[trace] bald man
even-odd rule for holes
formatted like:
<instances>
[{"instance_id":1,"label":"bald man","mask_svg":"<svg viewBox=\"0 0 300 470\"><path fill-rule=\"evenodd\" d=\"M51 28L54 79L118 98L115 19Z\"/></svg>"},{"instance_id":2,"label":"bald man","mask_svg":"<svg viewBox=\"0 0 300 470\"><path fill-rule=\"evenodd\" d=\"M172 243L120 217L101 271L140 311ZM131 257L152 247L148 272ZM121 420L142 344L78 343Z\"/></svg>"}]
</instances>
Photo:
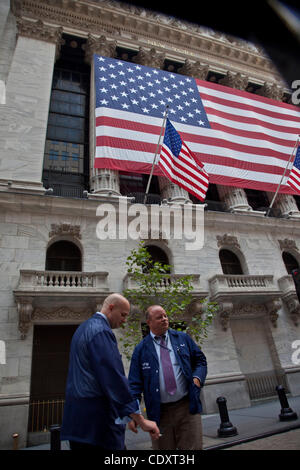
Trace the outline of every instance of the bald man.
<instances>
[{"instance_id":1,"label":"bald man","mask_svg":"<svg viewBox=\"0 0 300 470\"><path fill-rule=\"evenodd\" d=\"M71 344L69 367L66 389L66 396L61 436L61 440L69 440L71 450L123 450L125 446L125 431L126 423L132 420L144 431L148 431L154 441L159 438L159 430L156 423L145 419L140 412L137 400L132 397L124 370L116 339L112 330L121 326L126 320L129 314L130 306L128 300L119 294L111 294L104 301L101 312L97 312L89 319L80 325L73 336Z\"/></svg>"}]
</instances>

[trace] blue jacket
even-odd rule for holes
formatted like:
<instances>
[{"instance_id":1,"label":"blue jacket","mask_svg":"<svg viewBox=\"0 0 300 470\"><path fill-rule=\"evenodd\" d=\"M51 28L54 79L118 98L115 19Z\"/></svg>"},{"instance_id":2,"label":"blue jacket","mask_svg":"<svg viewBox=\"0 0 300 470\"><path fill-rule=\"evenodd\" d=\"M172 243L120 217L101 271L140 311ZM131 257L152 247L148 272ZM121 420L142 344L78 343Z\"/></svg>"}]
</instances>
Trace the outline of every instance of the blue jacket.
<instances>
[{"instance_id":1,"label":"blue jacket","mask_svg":"<svg viewBox=\"0 0 300 470\"><path fill-rule=\"evenodd\" d=\"M69 368L66 389L66 396L61 434L61 439L82 442L100 446L106 449L124 450L125 425L114 424L117 417L121 418L136 411L137 403L130 393L128 381L125 375L121 357L115 336L105 318L96 314L80 325L72 338L69 363Z\"/></svg>"},{"instance_id":2,"label":"blue jacket","mask_svg":"<svg viewBox=\"0 0 300 470\"><path fill-rule=\"evenodd\" d=\"M151 335L149 333L135 349L132 356L129 374L129 382L132 395L136 398L140 400L143 392L148 419L153 420L159 425L160 419L160 396L159 373L159 363L157 355ZM200 389L193 382L193 377L197 376L201 382L201 388L204 384L207 373L207 364L205 355L191 338L185 333L169 329L168 332L174 351L188 384L189 405L191 414L201 413L202 409L200 398Z\"/></svg>"}]
</instances>

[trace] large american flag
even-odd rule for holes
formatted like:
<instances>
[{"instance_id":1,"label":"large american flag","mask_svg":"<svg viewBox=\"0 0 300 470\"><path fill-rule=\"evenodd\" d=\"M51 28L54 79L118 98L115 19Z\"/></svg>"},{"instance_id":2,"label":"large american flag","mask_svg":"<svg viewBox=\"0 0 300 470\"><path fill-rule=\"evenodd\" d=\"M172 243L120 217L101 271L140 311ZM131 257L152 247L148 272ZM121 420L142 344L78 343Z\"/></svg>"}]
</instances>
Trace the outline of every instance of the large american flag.
<instances>
[{"instance_id":1,"label":"large american flag","mask_svg":"<svg viewBox=\"0 0 300 470\"><path fill-rule=\"evenodd\" d=\"M159 165L163 173L173 182L195 196L202 201L204 202L209 183L209 179L208 175L203 168L203 164L197 163L193 154L187 146L169 120L167 118L163 144L161 150L159 161Z\"/></svg>"},{"instance_id":2,"label":"large american flag","mask_svg":"<svg viewBox=\"0 0 300 470\"><path fill-rule=\"evenodd\" d=\"M293 189L298 193L296 194L300 194L300 146L298 146L295 157L292 169L291 169L287 183Z\"/></svg>"},{"instance_id":3,"label":"large american flag","mask_svg":"<svg viewBox=\"0 0 300 470\"><path fill-rule=\"evenodd\" d=\"M300 128L300 110L295 106L224 86L161 70L106 57L95 55L94 59L96 103L96 143L95 168L109 168L125 172L150 173L166 107L169 104L169 117L184 141L199 161L203 163L212 183L269 191L275 191L293 150ZM287 185L288 171L281 187L280 192L295 193L294 189ZM162 175L160 167L155 165L154 175Z\"/></svg>"}]
</instances>

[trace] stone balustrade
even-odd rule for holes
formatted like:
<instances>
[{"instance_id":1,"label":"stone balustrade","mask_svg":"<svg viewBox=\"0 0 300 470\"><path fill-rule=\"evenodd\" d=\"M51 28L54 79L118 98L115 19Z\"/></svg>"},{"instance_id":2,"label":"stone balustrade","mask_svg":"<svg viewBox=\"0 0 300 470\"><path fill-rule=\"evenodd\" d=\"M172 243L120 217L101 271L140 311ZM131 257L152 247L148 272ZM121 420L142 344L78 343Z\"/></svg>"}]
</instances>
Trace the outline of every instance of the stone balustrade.
<instances>
[{"instance_id":1,"label":"stone balustrade","mask_svg":"<svg viewBox=\"0 0 300 470\"><path fill-rule=\"evenodd\" d=\"M231 295L240 294L268 294L277 293L278 289L275 284L272 275L216 275L209 279L209 285L212 298L215 298L221 295L227 294Z\"/></svg>"},{"instance_id":2,"label":"stone balustrade","mask_svg":"<svg viewBox=\"0 0 300 470\"><path fill-rule=\"evenodd\" d=\"M60 290L65 289L93 289L108 290L107 282L108 272L89 272L67 271L47 271L25 270L21 270L18 290L27 290L38 291L42 289L50 292L51 290L56 289Z\"/></svg>"}]
</instances>

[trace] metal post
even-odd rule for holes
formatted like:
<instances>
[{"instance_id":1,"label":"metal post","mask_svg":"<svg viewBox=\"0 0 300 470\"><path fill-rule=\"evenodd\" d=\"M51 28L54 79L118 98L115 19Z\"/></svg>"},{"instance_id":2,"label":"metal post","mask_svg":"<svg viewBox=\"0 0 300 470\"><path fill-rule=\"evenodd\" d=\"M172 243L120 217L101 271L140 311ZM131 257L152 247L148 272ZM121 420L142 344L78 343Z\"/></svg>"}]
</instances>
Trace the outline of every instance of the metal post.
<instances>
[{"instance_id":1,"label":"metal post","mask_svg":"<svg viewBox=\"0 0 300 470\"><path fill-rule=\"evenodd\" d=\"M216 401L218 405L219 409L219 412L221 420L220 426L218 430L218 436L221 437L228 437L233 436L238 434L237 429L237 428L233 426L229 419L229 417L226 403L227 401L225 397L218 397Z\"/></svg>"},{"instance_id":2,"label":"metal post","mask_svg":"<svg viewBox=\"0 0 300 470\"><path fill-rule=\"evenodd\" d=\"M276 387L276 390L280 401L281 407L281 412L279 416L280 421L284 421L295 420L298 418L297 413L292 410L289 405L286 395L284 387L280 385Z\"/></svg>"},{"instance_id":3,"label":"metal post","mask_svg":"<svg viewBox=\"0 0 300 470\"><path fill-rule=\"evenodd\" d=\"M18 433L14 433L12 436L13 440L13 450L18 450L19 442L18 443L19 438L19 434Z\"/></svg>"},{"instance_id":4,"label":"metal post","mask_svg":"<svg viewBox=\"0 0 300 470\"><path fill-rule=\"evenodd\" d=\"M60 431L61 428L60 425L56 424L50 426L50 433L51 437L50 444L50 450L53 451L57 451L61 450Z\"/></svg>"}]
</instances>

